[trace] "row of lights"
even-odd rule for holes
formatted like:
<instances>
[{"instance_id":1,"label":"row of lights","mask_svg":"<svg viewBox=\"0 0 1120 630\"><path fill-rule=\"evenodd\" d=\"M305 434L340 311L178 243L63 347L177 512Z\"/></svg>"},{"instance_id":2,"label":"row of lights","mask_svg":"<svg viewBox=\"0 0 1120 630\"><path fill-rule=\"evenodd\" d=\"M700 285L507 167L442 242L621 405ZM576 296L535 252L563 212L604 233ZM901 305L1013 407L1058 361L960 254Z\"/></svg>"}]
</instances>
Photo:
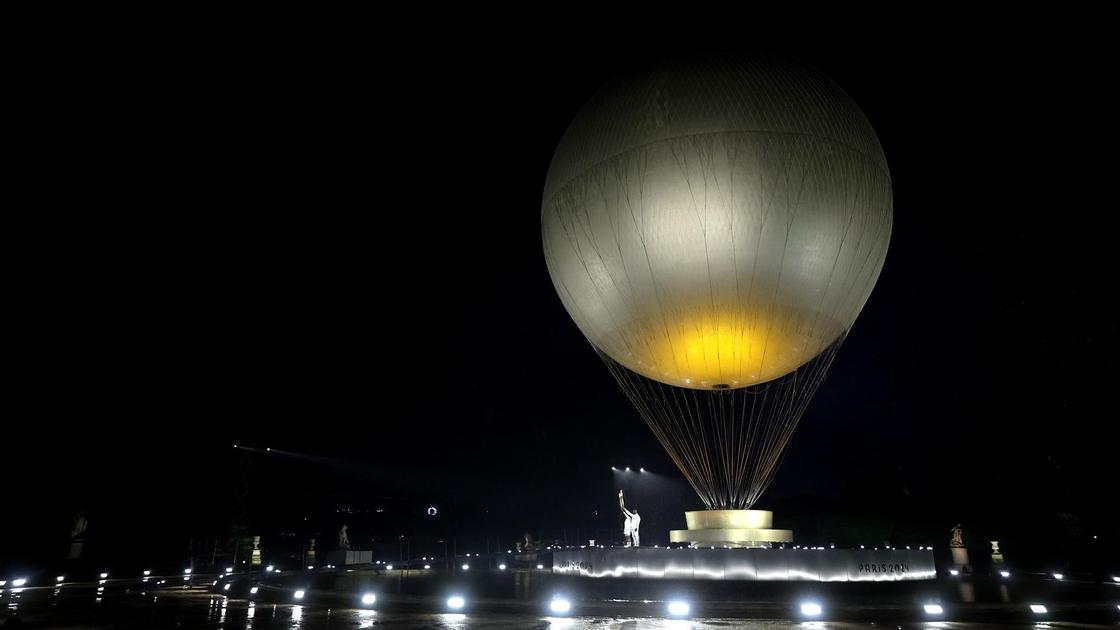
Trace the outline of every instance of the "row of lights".
<instances>
[{"instance_id":1,"label":"row of lights","mask_svg":"<svg viewBox=\"0 0 1120 630\"><path fill-rule=\"evenodd\" d=\"M376 603L376 594L372 593L364 593L360 599L361 603L365 606L371 606ZM304 599L306 595L306 591L303 589L298 589L293 592L293 599L298 601ZM257 591L257 587L253 587L250 592L255 595Z\"/></svg>"},{"instance_id":2,"label":"row of lights","mask_svg":"<svg viewBox=\"0 0 1120 630\"><path fill-rule=\"evenodd\" d=\"M666 609L667 616L677 618L689 617L691 610L691 605L687 601L678 599L667 602ZM570 614L572 609L571 601L556 594L549 602L549 610L553 615L564 616ZM824 614L824 607L817 601L807 601L799 604L799 610L802 617L809 619L818 619ZM446 601L446 609L454 611L461 611L466 607L467 601L464 596L456 594L449 597ZM929 603L922 606L924 613L930 616L940 616L944 614L944 606L934 603ZM376 602L376 595L372 593L364 593L360 600L363 606L373 606ZM1048 614L1048 608L1042 604L1030 604L1029 608L1033 614ZM306 590L300 589L293 592L293 598L298 601L305 599ZM255 594L257 590L255 586L251 591Z\"/></svg>"},{"instance_id":3,"label":"row of lights","mask_svg":"<svg viewBox=\"0 0 1120 630\"><path fill-rule=\"evenodd\" d=\"M666 612L671 617L687 617L691 610L689 603L682 600L673 600L667 603ZM557 615L568 615L571 610L571 601L559 596L554 596L549 605L550 612ZM798 605L803 617L813 619L821 617L824 609L818 602L808 601ZM465 607L467 601L460 594L449 597L446 603L448 609L458 611ZM929 616L939 616L944 614L944 608L939 604L923 604L923 611ZM1029 608L1033 614L1039 615L1048 614L1048 608L1043 604L1028 604ZM372 593L364 593L359 601L365 606L371 606L376 603L376 595ZM303 600L306 594L305 589L294 590L293 596L295 600ZM22 587L27 583L27 578L18 578L12 581L14 587ZM1063 574L1053 573L1053 577L1059 580L1063 579ZM249 592L255 595L258 591L258 586L253 586ZM225 583L224 590L228 592L233 584ZM1113 582L1120 583L1120 576L1112 576ZM1009 577L1009 572L1001 572L1002 577ZM55 579L60 582L64 580L64 576L59 576ZM0 587L7 585L7 581L0 581ZM102 572L103 583L108 574ZM189 575L191 570L187 569L183 572ZM500 569L504 570L506 565L500 565ZM149 575L151 571L144 571L145 575Z\"/></svg>"},{"instance_id":4,"label":"row of lights","mask_svg":"<svg viewBox=\"0 0 1120 630\"><path fill-rule=\"evenodd\" d=\"M616 472L620 470L618 467L613 466L612 465L611 470ZM626 472L631 472L631 468L626 466L623 470ZM646 472L644 468L640 467L638 470L642 473Z\"/></svg>"},{"instance_id":5,"label":"row of lights","mask_svg":"<svg viewBox=\"0 0 1120 630\"><path fill-rule=\"evenodd\" d=\"M27 578L18 578L13 581L13 586L20 587L26 584ZM99 576L101 579L98 584L104 584L109 576L108 572L102 572ZM1053 578L1060 581L1064 579L1064 574L1058 573L1051 573ZM1004 578L1009 578L1011 574L1008 570L1000 571L1000 576ZM65 576L60 575L56 577L56 582L60 583L64 582ZM1111 580L1115 583L1120 583L1120 576L1112 576ZM958 576L960 572L956 568L949 571L954 576ZM143 573L146 581L151 572L150 570L144 570ZM272 572L276 569L270 564L266 569L267 572ZM186 576L190 576L191 570L190 568L183 570ZM499 565L499 570L504 570L507 568L504 563ZM469 565L465 564L461 566L463 570L469 570ZM232 573L232 568L226 568L226 575ZM0 581L0 587L5 586L7 581ZM425 564L424 569L430 569L430 565ZM542 569L544 565L538 564L537 568ZM387 565L386 568L391 570L393 565ZM184 577L184 579L189 579L189 577Z\"/></svg>"},{"instance_id":6,"label":"row of lights","mask_svg":"<svg viewBox=\"0 0 1120 630\"><path fill-rule=\"evenodd\" d=\"M570 600L560 596L554 596L549 603L550 612L557 615L568 615L572 608ZM467 601L463 595L453 594L445 601L446 609L453 611L461 611L466 607ZM690 608L687 602L676 600L669 603L667 610L671 616L687 616ZM376 594L367 592L362 595L360 599L362 605L367 607L375 605L377 599ZM293 592L293 600L302 601L306 596L306 590L298 589ZM258 591L256 586L250 592L254 594ZM229 584L224 588L229 589Z\"/></svg>"},{"instance_id":7,"label":"row of lights","mask_svg":"<svg viewBox=\"0 0 1120 630\"><path fill-rule=\"evenodd\" d=\"M688 617L691 611L691 605L685 600L676 599L667 602L666 609L667 616L679 618ZM818 619L824 614L824 607L817 601L806 601L799 604L799 610L802 617L809 619ZM572 609L571 601L556 594L549 602L549 611L556 615L569 615ZM446 608L453 611L462 611L466 606L467 601L464 596L456 594L449 597L446 601ZM923 612L930 616L942 616L945 611L942 605L934 603L922 604ZM1034 603L1027 606L1032 613L1040 615L1049 613L1048 608L1043 604ZM363 606L371 606L375 604L377 599L375 593L364 593L360 599ZM306 594L306 590L301 589L293 591L293 598L298 601L304 600ZM257 587L253 587L250 591L254 595L257 591ZM227 591L230 585L225 586Z\"/></svg>"},{"instance_id":8,"label":"row of lights","mask_svg":"<svg viewBox=\"0 0 1120 630\"><path fill-rule=\"evenodd\" d=\"M589 545L579 545L578 547L574 545L551 545L546 547L546 550L561 549L585 549ZM804 546L796 545L791 548L797 550L825 550L825 546ZM927 550L932 551L935 549L931 546L920 546L915 549L921 551ZM606 545L592 545L591 548L606 548ZM780 544L777 549L785 550L786 548L784 544ZM837 546L833 543L828 548L834 550ZM687 545L683 543L676 548L685 548ZM866 550L866 545L860 545L860 550ZM892 550L896 548L887 545L885 549ZM721 548L730 549L733 547L725 545ZM669 545L665 549L673 549L673 545ZM906 546L905 550L912 550L911 546ZM660 546L655 544L652 548L660 548ZM716 546L709 546L709 549L716 549ZM879 547L874 547L873 550L878 551ZM767 549L754 549L757 551Z\"/></svg>"},{"instance_id":9,"label":"row of lights","mask_svg":"<svg viewBox=\"0 0 1120 630\"><path fill-rule=\"evenodd\" d=\"M103 584L110 576L110 572L102 572L98 574L99 584ZM14 586L22 586L27 583L27 578L17 578L12 581ZM187 568L182 572L187 580L192 573L192 568ZM59 574L56 578L56 583L63 583L67 577ZM146 578L150 577L152 572L149 568L142 571L142 575ZM234 567L226 567L223 572L227 575L234 573ZM275 569L273 565L268 565L265 571L280 573L280 571ZM7 581L0 579L0 587L6 586ZM333 568L332 564L327 566Z\"/></svg>"},{"instance_id":10,"label":"row of lights","mask_svg":"<svg viewBox=\"0 0 1120 630\"><path fill-rule=\"evenodd\" d=\"M23 587L27 582L27 578L17 578L11 581L14 587ZM1054 579L1058 581L1064 580L1064 574L1055 572L1051 574ZM101 572L99 576L102 585L109 576L109 572ZM1003 570L998 573L1005 579L1012 577L1010 571ZM188 580L193 570L189 568L184 570L184 580ZM266 572L281 573L272 565L266 566ZM56 584L65 582L65 576L59 574L56 578ZM957 569L950 569L951 576L959 576L961 572ZM471 568L469 564L465 563L460 566L463 571L467 571ZM1120 583L1120 576L1111 576L1113 583ZM503 563L498 565L498 570L507 570L507 565ZM232 574L234 568L228 567L224 569L227 575ZM151 575L151 570L143 570L145 578ZM426 571L431 569L431 564L426 564L422 566ZM0 579L0 587L4 587L8 582ZM393 564L386 564L385 569L393 570ZM808 547L805 549L823 549L823 547ZM538 564L536 569L544 569L543 564ZM333 568L332 564L325 568ZM314 566L308 566L309 571Z\"/></svg>"},{"instance_id":11,"label":"row of lights","mask_svg":"<svg viewBox=\"0 0 1120 630\"><path fill-rule=\"evenodd\" d=\"M666 606L666 612L669 617L687 617L691 611L691 605L685 600L670 600ZM818 619L824 614L824 607L817 601L807 601L799 604L799 611L805 619ZM570 600L558 595L550 599L549 610L554 615L567 615L573 610ZM466 607L466 598L461 595L452 595L446 601L447 610L460 611ZM930 616L942 616L945 611L942 605L935 603L922 604L923 612ZM1032 603L1027 606L1033 614L1040 615L1048 614L1048 609L1044 604ZM376 594L367 593L361 596L362 605L371 606L376 603ZM303 589L294 591L294 599L302 600L306 594ZM1010 578L1010 571L1000 571L1001 577ZM1052 573L1054 579L1061 580L1064 576L1059 573ZM1112 582L1120 583L1120 576L1112 576ZM506 565L502 564L497 567L501 570L506 570ZM464 564L462 570L468 570L470 565ZM253 587L250 592L256 594L257 588ZM952 570L954 576L959 572Z\"/></svg>"},{"instance_id":12,"label":"row of lights","mask_svg":"<svg viewBox=\"0 0 1120 630\"><path fill-rule=\"evenodd\" d=\"M1011 572L1007 570L1001 570L999 573L1000 577L1006 579L1011 577ZM960 569L950 569L949 572L952 576L960 576ZM1057 577L1057 579L1061 579L1061 574L1055 574Z\"/></svg>"},{"instance_id":13,"label":"row of lights","mask_svg":"<svg viewBox=\"0 0 1120 630\"><path fill-rule=\"evenodd\" d=\"M470 563L463 563L460 568L464 571L470 571ZM506 570L508 566L504 563L502 563L498 565L498 570ZM394 565L387 563L384 566L385 570L393 570ZM273 572L274 570L273 566L269 565L266 569L266 572ZM422 569L431 570L431 565L429 564L424 564ZM307 570L314 570L314 565L308 565ZM544 568L543 564L538 564L536 569L542 569ZM335 565L327 565L322 568L335 568ZM380 560L375 564L381 564ZM279 569L274 572L280 573Z\"/></svg>"},{"instance_id":14,"label":"row of lights","mask_svg":"<svg viewBox=\"0 0 1120 630\"><path fill-rule=\"evenodd\" d=\"M1064 574L1055 572L1051 574L1054 580L1059 581L1064 580ZM999 575L1003 578L1011 578L1011 572L1007 570L1000 570ZM949 573L953 576L960 576L960 570L956 569L950 569ZM1112 582L1120 583L1120 576L1112 576Z\"/></svg>"},{"instance_id":15,"label":"row of lights","mask_svg":"<svg viewBox=\"0 0 1120 630\"><path fill-rule=\"evenodd\" d=\"M669 617L686 617L690 614L691 608L688 602L681 600L675 600L668 602L666 610ZM800 603L799 608L802 617L810 619L818 619L823 615L824 609L820 603L812 601ZM571 609L571 605L568 600L561 598L554 598L550 604L550 611L556 614L567 614ZM924 613L930 616L941 616L945 613L943 605L930 603L922 606ZM1028 604L1030 612L1039 615L1048 614L1048 609L1044 604ZM1120 610L1120 604L1116 607ZM461 604L458 608L462 608Z\"/></svg>"},{"instance_id":16,"label":"row of lights","mask_svg":"<svg viewBox=\"0 0 1120 630\"><path fill-rule=\"evenodd\" d=\"M107 572L102 572L98 574L99 584L104 584L111 575ZM27 583L27 578L18 578L12 581L14 586L22 586ZM59 574L56 578L56 585L65 582L66 576ZM146 569L141 572L146 581L151 575L151 570ZM193 570L188 568L183 570L184 576L190 576ZM233 572L233 567L228 567L224 569L227 575ZM5 586L7 582L0 580L0 587ZM270 572L274 570L271 564L266 570ZM184 579L189 579L189 577L184 577Z\"/></svg>"},{"instance_id":17,"label":"row of lights","mask_svg":"<svg viewBox=\"0 0 1120 630\"><path fill-rule=\"evenodd\" d=\"M681 618L688 617L691 612L691 605L685 600L670 600L666 606L666 612L669 617ZM570 614L572 609L571 601L561 596L554 596L549 602L549 610L553 615L564 616ZM818 619L823 615L824 609L820 603L812 601L800 603L799 610L803 618ZM460 611L466 607L466 599L460 595L453 595L446 600L446 606L449 610ZM930 616L940 616L944 614L943 605L930 603L922 606L924 612ZM1033 614L1048 614L1048 608L1042 604L1030 604L1029 608ZM377 597L370 592L362 597L362 603L367 606L375 603ZM304 594L302 590L295 593L296 599L302 599Z\"/></svg>"}]
</instances>

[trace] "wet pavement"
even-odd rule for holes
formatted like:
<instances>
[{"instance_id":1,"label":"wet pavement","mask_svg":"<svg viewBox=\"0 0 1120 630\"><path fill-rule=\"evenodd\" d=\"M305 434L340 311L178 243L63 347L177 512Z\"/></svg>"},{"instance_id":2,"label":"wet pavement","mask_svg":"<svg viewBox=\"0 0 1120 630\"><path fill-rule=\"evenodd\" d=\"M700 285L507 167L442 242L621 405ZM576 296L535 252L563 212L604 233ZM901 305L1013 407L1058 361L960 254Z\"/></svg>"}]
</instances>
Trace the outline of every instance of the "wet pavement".
<instances>
[{"instance_id":1,"label":"wet pavement","mask_svg":"<svg viewBox=\"0 0 1120 630\"><path fill-rule=\"evenodd\" d=\"M585 630L691 629L698 630L740 628L759 630L883 630L890 627L930 630L967 630L985 628L1029 627L1035 630L1070 628L1108 628L1119 624L1091 624L1060 622L992 624L984 623L924 622L886 626L872 622L809 622L786 620L704 619L685 620L627 617L582 617L562 618L520 614L485 613L474 614L388 613L369 610L319 608L299 605L258 603L195 591L143 595L123 593L91 599L88 594L59 599L37 593L22 593L17 623L11 618L3 628L72 628L76 630L115 629L227 628L233 630L271 629L300 630L377 628L382 629L508 630L517 629L548 630L552 629Z\"/></svg>"},{"instance_id":2,"label":"wet pavement","mask_svg":"<svg viewBox=\"0 0 1120 630\"><path fill-rule=\"evenodd\" d=\"M752 619L717 616L679 620L652 617L665 603L646 600L609 600L573 602L573 617L551 617L540 614L540 602L478 599L462 614L430 612L442 608L442 601L429 597L398 597L378 611L318 603L298 604L282 601L255 601L213 593L204 588L163 587L123 580L7 590L0 594L0 628L151 629L229 628L235 630L269 629L312 630L329 628L432 629L601 629L676 629L841 630L969 630L981 628L1029 628L1036 630L1072 628L1120 628L1120 608L1108 603L1069 602L1052 604L1050 614L1034 617L1019 604L1000 606L983 604L952 610L955 621L923 621L899 618L897 607L877 604L860 607L856 617L843 617L838 600L831 614L856 621L806 621L777 605L768 611L740 611Z\"/></svg>"}]
</instances>

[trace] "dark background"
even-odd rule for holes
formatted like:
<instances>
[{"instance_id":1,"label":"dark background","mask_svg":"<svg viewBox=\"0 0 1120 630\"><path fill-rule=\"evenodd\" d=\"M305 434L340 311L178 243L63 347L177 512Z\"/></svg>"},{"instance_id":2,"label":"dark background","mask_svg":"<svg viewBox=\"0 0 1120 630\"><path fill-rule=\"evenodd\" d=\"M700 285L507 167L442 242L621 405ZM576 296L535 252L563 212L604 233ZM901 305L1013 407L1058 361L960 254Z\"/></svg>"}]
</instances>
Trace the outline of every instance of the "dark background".
<instances>
[{"instance_id":1,"label":"dark background","mask_svg":"<svg viewBox=\"0 0 1120 630\"><path fill-rule=\"evenodd\" d=\"M90 520L88 554L115 563L180 562L192 544L229 536L241 443L277 449L254 453L248 504L251 529L273 540L322 536L321 549L347 521L354 541L380 549L403 532L427 552L451 535L462 553L527 532L548 539L617 536L615 489L624 486L643 511L645 543L662 542L699 503L566 314L549 281L540 247L539 200L552 150L580 106L608 77L698 44L597 46L595 37L518 36L449 30L389 42L384 32L343 36L312 28L269 35L263 26L248 34L154 29L127 37L45 32L14 54L8 88L4 300L6 319L0 569L64 558L73 515L83 509ZM1113 430L1117 397L1113 175L1113 73L1096 38L957 33L924 38L870 36L784 42L756 49L794 55L826 72L861 105L884 145L895 187L895 228L884 273L790 446L777 480L760 503L808 544L944 544L955 522L978 551L992 538L1040 565L1114 559L1118 541ZM646 476L612 474L611 465L648 468ZM428 505L440 506L439 518L424 520Z\"/></svg>"}]
</instances>

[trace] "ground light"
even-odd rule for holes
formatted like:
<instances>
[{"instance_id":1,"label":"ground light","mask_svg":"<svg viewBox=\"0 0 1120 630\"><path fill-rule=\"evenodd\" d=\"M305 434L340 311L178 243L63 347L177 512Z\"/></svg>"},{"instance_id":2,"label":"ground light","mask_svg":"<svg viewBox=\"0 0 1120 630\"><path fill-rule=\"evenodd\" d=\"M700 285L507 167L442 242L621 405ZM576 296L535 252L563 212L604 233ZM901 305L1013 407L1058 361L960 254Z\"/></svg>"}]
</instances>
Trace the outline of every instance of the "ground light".
<instances>
[{"instance_id":1,"label":"ground light","mask_svg":"<svg viewBox=\"0 0 1120 630\"><path fill-rule=\"evenodd\" d=\"M249 592L251 594L257 594L260 587L256 586L252 586Z\"/></svg>"},{"instance_id":2,"label":"ground light","mask_svg":"<svg viewBox=\"0 0 1120 630\"><path fill-rule=\"evenodd\" d=\"M461 610L465 605L465 599L460 596L453 596L448 598L446 603L448 608L452 610Z\"/></svg>"},{"instance_id":3,"label":"ground light","mask_svg":"<svg viewBox=\"0 0 1120 630\"><path fill-rule=\"evenodd\" d=\"M505 563L499 565L499 570L506 570L507 566Z\"/></svg>"},{"instance_id":4,"label":"ground light","mask_svg":"<svg viewBox=\"0 0 1120 630\"><path fill-rule=\"evenodd\" d=\"M1120 576L1113 576L1112 579L1113 582L1120 583Z\"/></svg>"},{"instance_id":5,"label":"ground light","mask_svg":"<svg viewBox=\"0 0 1120 630\"><path fill-rule=\"evenodd\" d=\"M184 574L189 575L192 573L192 569L188 568L184 570Z\"/></svg>"},{"instance_id":6,"label":"ground light","mask_svg":"<svg viewBox=\"0 0 1120 630\"><path fill-rule=\"evenodd\" d=\"M305 595L305 591L303 590L296 590L294 593L294 599L301 600L303 599Z\"/></svg>"},{"instance_id":7,"label":"ground light","mask_svg":"<svg viewBox=\"0 0 1120 630\"><path fill-rule=\"evenodd\" d=\"M462 567L461 567L463 571L466 571L470 569L469 564L463 564Z\"/></svg>"},{"instance_id":8,"label":"ground light","mask_svg":"<svg viewBox=\"0 0 1120 630\"><path fill-rule=\"evenodd\" d=\"M104 573L100 573L100 577L101 579L105 579L110 575L106 572L102 572Z\"/></svg>"},{"instance_id":9,"label":"ground light","mask_svg":"<svg viewBox=\"0 0 1120 630\"><path fill-rule=\"evenodd\" d=\"M1031 604L1029 607L1032 613L1039 614L1046 614L1048 611L1045 605L1037 604Z\"/></svg>"},{"instance_id":10,"label":"ground light","mask_svg":"<svg viewBox=\"0 0 1120 630\"><path fill-rule=\"evenodd\" d=\"M373 605L376 601L376 595L372 593L367 593L362 596L361 601L363 605Z\"/></svg>"},{"instance_id":11,"label":"ground light","mask_svg":"<svg viewBox=\"0 0 1120 630\"><path fill-rule=\"evenodd\" d=\"M944 611L942 606L937 604L925 604L923 607L925 613L931 615L941 615Z\"/></svg>"},{"instance_id":12,"label":"ground light","mask_svg":"<svg viewBox=\"0 0 1120 630\"><path fill-rule=\"evenodd\" d=\"M143 573L144 576L149 576L151 572L150 570L144 570Z\"/></svg>"},{"instance_id":13,"label":"ground light","mask_svg":"<svg viewBox=\"0 0 1120 630\"><path fill-rule=\"evenodd\" d=\"M272 565L268 565L266 568L266 572L271 572L274 570L274 566Z\"/></svg>"},{"instance_id":14,"label":"ground light","mask_svg":"<svg viewBox=\"0 0 1120 630\"><path fill-rule=\"evenodd\" d=\"M951 575L955 576L959 575L959 571L955 569L951 569L950 572Z\"/></svg>"},{"instance_id":15,"label":"ground light","mask_svg":"<svg viewBox=\"0 0 1120 630\"><path fill-rule=\"evenodd\" d=\"M562 615L568 614L571 609L571 604L569 600L559 597L554 597L550 602L549 609L553 614Z\"/></svg>"},{"instance_id":16,"label":"ground light","mask_svg":"<svg viewBox=\"0 0 1120 630\"><path fill-rule=\"evenodd\" d=\"M537 567L537 569L542 569L544 568L543 564L538 564Z\"/></svg>"},{"instance_id":17,"label":"ground light","mask_svg":"<svg viewBox=\"0 0 1120 630\"><path fill-rule=\"evenodd\" d=\"M422 567L426 570L428 570L430 569L430 565L428 564L426 564Z\"/></svg>"},{"instance_id":18,"label":"ground light","mask_svg":"<svg viewBox=\"0 0 1120 630\"><path fill-rule=\"evenodd\" d=\"M1060 573L1054 573L1052 574L1055 580L1062 580L1064 577L1064 575Z\"/></svg>"},{"instance_id":19,"label":"ground light","mask_svg":"<svg viewBox=\"0 0 1120 630\"><path fill-rule=\"evenodd\" d=\"M227 591L230 590L231 584L232 583L226 583L224 586L223 590Z\"/></svg>"},{"instance_id":20,"label":"ground light","mask_svg":"<svg viewBox=\"0 0 1120 630\"><path fill-rule=\"evenodd\" d=\"M800 605L800 611L803 616L810 617L819 617L822 613L822 608L820 604L815 602L805 602Z\"/></svg>"},{"instance_id":21,"label":"ground light","mask_svg":"<svg viewBox=\"0 0 1120 630\"><path fill-rule=\"evenodd\" d=\"M1009 578L1010 576L1011 575L1009 571L1000 571L1000 573L1001 577L1005 578Z\"/></svg>"},{"instance_id":22,"label":"ground light","mask_svg":"<svg viewBox=\"0 0 1120 630\"><path fill-rule=\"evenodd\" d=\"M688 602L681 600L673 600L668 603L667 607L667 611L670 616L677 617L684 617L689 615L690 609Z\"/></svg>"},{"instance_id":23,"label":"ground light","mask_svg":"<svg viewBox=\"0 0 1120 630\"><path fill-rule=\"evenodd\" d=\"M19 578L12 580L12 585L15 587L20 587L24 586L27 582L27 578Z\"/></svg>"},{"instance_id":24,"label":"ground light","mask_svg":"<svg viewBox=\"0 0 1120 630\"><path fill-rule=\"evenodd\" d=\"M63 582L65 578L65 576L60 575L56 577L56 582Z\"/></svg>"}]
</instances>

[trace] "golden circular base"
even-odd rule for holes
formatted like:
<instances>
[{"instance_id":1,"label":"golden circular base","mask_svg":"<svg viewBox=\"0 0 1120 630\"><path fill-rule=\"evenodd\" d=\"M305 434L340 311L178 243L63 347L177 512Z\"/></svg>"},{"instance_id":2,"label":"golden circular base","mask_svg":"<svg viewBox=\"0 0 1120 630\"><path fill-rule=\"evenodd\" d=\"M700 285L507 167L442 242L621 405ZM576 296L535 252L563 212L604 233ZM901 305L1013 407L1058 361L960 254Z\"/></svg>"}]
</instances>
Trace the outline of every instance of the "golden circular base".
<instances>
[{"instance_id":1,"label":"golden circular base","mask_svg":"<svg viewBox=\"0 0 1120 630\"><path fill-rule=\"evenodd\" d=\"M793 535L791 530L772 529L772 512L763 510L703 510L686 512L687 530L670 530L670 542L688 544L693 547L723 547L738 548L769 547L776 543L792 543Z\"/></svg>"}]
</instances>

